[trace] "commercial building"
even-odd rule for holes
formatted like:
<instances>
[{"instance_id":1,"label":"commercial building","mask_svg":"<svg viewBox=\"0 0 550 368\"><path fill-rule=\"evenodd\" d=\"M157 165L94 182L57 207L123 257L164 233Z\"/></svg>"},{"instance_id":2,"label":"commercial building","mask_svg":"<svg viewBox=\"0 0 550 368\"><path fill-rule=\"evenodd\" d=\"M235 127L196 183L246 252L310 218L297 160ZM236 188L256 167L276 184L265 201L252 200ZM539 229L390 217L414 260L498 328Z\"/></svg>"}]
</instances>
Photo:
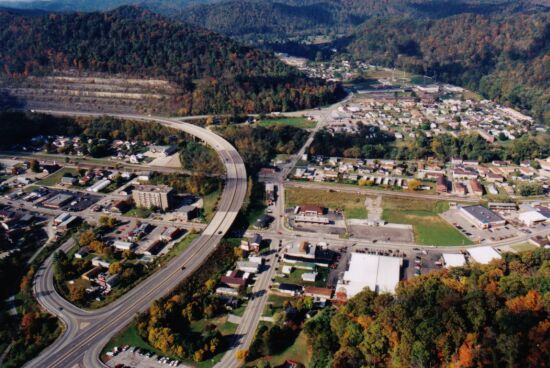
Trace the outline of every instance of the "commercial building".
<instances>
[{"instance_id":1,"label":"commercial building","mask_svg":"<svg viewBox=\"0 0 550 368\"><path fill-rule=\"evenodd\" d=\"M127 250L131 251L137 246L134 244L136 243L118 240L113 243L113 246L118 250L124 251Z\"/></svg>"},{"instance_id":2,"label":"commercial building","mask_svg":"<svg viewBox=\"0 0 550 368\"><path fill-rule=\"evenodd\" d=\"M518 220L525 224L526 226L531 227L537 224L546 222L549 219L541 213L535 210L531 210L529 211L523 212L518 215Z\"/></svg>"},{"instance_id":3,"label":"commercial building","mask_svg":"<svg viewBox=\"0 0 550 368\"><path fill-rule=\"evenodd\" d=\"M465 265L466 264L466 260L464 255L463 254L443 253L442 255L443 265L448 268L455 267L460 267Z\"/></svg>"},{"instance_id":4,"label":"commercial building","mask_svg":"<svg viewBox=\"0 0 550 368\"><path fill-rule=\"evenodd\" d=\"M321 301L323 302L331 299L333 292L333 290L328 288L324 288L311 286L308 286L304 288L304 295L307 296L313 297L315 301Z\"/></svg>"},{"instance_id":5,"label":"commercial building","mask_svg":"<svg viewBox=\"0 0 550 368\"><path fill-rule=\"evenodd\" d=\"M74 197L70 194L60 193L51 198L43 203L43 206L47 208L55 209L59 209L67 204L71 202Z\"/></svg>"},{"instance_id":6,"label":"commercial building","mask_svg":"<svg viewBox=\"0 0 550 368\"><path fill-rule=\"evenodd\" d=\"M481 229L485 229L499 227L504 226L506 223L505 219L504 219L497 214L490 210L480 205L473 205L471 206L460 207L460 211L463 216L477 227Z\"/></svg>"},{"instance_id":7,"label":"commercial building","mask_svg":"<svg viewBox=\"0 0 550 368\"><path fill-rule=\"evenodd\" d=\"M111 184L111 181L108 179L104 179L99 181L87 189L87 191L97 193L106 188Z\"/></svg>"},{"instance_id":8,"label":"commercial building","mask_svg":"<svg viewBox=\"0 0 550 368\"><path fill-rule=\"evenodd\" d=\"M173 200L173 189L166 185L136 185L132 192L132 197L137 207L144 208L152 208L156 207L165 210L171 208Z\"/></svg>"},{"instance_id":9,"label":"commercial building","mask_svg":"<svg viewBox=\"0 0 550 368\"><path fill-rule=\"evenodd\" d=\"M346 299L353 297L367 287L373 291L394 293L400 279L402 263L402 258L375 255L359 253L352 253L350 258L348 270L344 272L343 277L337 282L336 291L341 295L345 295Z\"/></svg>"},{"instance_id":10,"label":"commercial building","mask_svg":"<svg viewBox=\"0 0 550 368\"><path fill-rule=\"evenodd\" d=\"M482 264L487 264L495 259L501 259L500 254L490 246L485 246L481 247L471 248L467 250L473 261Z\"/></svg>"}]
</instances>

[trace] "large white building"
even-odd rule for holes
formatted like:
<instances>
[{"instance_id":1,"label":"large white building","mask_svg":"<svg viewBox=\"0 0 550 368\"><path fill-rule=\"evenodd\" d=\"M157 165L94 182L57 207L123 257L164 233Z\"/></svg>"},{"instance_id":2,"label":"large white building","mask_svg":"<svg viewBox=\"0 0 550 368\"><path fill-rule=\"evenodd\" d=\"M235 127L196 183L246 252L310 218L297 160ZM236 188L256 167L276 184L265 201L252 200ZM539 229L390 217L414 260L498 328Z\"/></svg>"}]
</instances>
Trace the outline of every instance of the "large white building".
<instances>
[{"instance_id":1,"label":"large white building","mask_svg":"<svg viewBox=\"0 0 550 368\"><path fill-rule=\"evenodd\" d=\"M358 253L352 253L349 263L349 267L337 284L336 291L339 294L346 294L347 299L351 298L367 287L373 291L394 293L400 279L400 274L402 263L402 259L397 257L391 257Z\"/></svg>"},{"instance_id":2,"label":"large white building","mask_svg":"<svg viewBox=\"0 0 550 368\"><path fill-rule=\"evenodd\" d=\"M501 259L501 256L496 250L489 246L481 246L483 247L469 248L468 252L473 260L478 263L483 264L487 264L495 259Z\"/></svg>"}]
</instances>

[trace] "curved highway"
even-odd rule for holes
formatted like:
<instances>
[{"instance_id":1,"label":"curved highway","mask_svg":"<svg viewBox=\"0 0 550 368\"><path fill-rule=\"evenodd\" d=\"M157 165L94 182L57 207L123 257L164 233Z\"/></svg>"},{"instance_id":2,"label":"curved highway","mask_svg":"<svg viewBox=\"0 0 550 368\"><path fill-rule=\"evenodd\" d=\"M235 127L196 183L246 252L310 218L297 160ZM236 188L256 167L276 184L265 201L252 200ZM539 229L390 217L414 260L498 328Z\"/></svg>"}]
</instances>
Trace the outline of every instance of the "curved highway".
<instances>
[{"instance_id":1,"label":"curved highway","mask_svg":"<svg viewBox=\"0 0 550 368\"><path fill-rule=\"evenodd\" d=\"M166 126L183 131L200 139L212 147L218 154L226 169L224 189L218 204L218 210L210 223L201 234L185 251L120 298L103 308L92 311L80 309L67 301L56 292L53 283L52 255L37 271L34 284L34 292L40 304L50 312L59 317L65 326L63 334L50 346L41 353L38 357L26 364L27 367L93 367L104 366L98 359L102 348L111 338L134 318L136 314L146 310L154 300L158 299L172 291L177 285L199 268L209 256L232 225L244 201L247 187L247 177L245 167L241 157L232 145L221 137L201 127L168 119L130 115L114 115L114 117L160 123ZM105 114L69 113L50 111L41 111L52 114L93 116ZM60 248L67 250L73 246L72 241L68 241Z\"/></svg>"}]
</instances>

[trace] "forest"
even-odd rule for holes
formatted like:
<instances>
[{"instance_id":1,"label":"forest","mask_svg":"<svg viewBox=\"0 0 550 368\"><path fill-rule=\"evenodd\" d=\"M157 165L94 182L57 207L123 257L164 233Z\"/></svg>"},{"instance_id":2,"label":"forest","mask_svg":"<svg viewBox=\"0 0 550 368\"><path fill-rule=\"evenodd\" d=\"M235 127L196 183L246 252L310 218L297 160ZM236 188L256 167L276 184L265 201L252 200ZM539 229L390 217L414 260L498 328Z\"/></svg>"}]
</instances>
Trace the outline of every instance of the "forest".
<instances>
[{"instance_id":1,"label":"forest","mask_svg":"<svg viewBox=\"0 0 550 368\"><path fill-rule=\"evenodd\" d=\"M550 15L545 13L531 15L523 14L507 17L492 17L470 14L464 14L437 20L428 20L405 18L377 18L367 21L349 38L339 44L356 59L365 60L373 64L391 66L429 76L438 80L466 87L500 103L513 106L531 115L540 121L550 123L550 59L548 55L550 47Z\"/></svg>"},{"instance_id":2,"label":"forest","mask_svg":"<svg viewBox=\"0 0 550 368\"><path fill-rule=\"evenodd\" d=\"M242 157L250 175L255 175L261 167L270 166L271 160L275 158L277 154L291 154L296 152L305 142L308 136L308 132L299 128L284 125L268 127L254 126L242 126L231 125L224 127L219 127L217 131L235 147Z\"/></svg>"},{"instance_id":3,"label":"forest","mask_svg":"<svg viewBox=\"0 0 550 368\"><path fill-rule=\"evenodd\" d=\"M402 282L394 295L386 294L377 294L369 290L363 291L344 305L333 309L327 308L305 324L304 330L314 353L311 368L400 367L543 367L547 366L550 352L550 323L548 319L550 308L550 250L539 249L534 251L517 254L505 253L502 259L487 265L447 269L431 273Z\"/></svg>"},{"instance_id":4,"label":"forest","mask_svg":"<svg viewBox=\"0 0 550 368\"><path fill-rule=\"evenodd\" d=\"M477 160L484 163L496 160L509 160L517 164L524 160L533 160L537 158L544 158L550 155L550 137L545 136L541 139L526 134L515 140L505 147L498 143L490 144L476 133L459 135L455 137L449 134L445 134L429 137L422 132L418 132L417 137L406 141L402 144L397 145L392 134L381 131L376 127L360 124L358 133L332 133L327 130L321 130L315 134L315 138L309 149L309 154L314 155L334 156L356 158L381 159L411 160L426 159L432 157L442 161L449 161L453 158L460 158L470 160Z\"/></svg>"},{"instance_id":5,"label":"forest","mask_svg":"<svg viewBox=\"0 0 550 368\"><path fill-rule=\"evenodd\" d=\"M218 330L214 327L206 326L201 333L192 331L190 324L204 318L212 318L221 314L225 310L224 305L220 298L213 293L217 280L222 272L233 264L236 259L233 249L233 245L227 241L223 241L210 257L197 272L182 282L172 294L153 303L147 312L136 317L136 324L140 336L152 346L166 354L189 359L199 362L208 359L225 348L225 341Z\"/></svg>"},{"instance_id":6,"label":"forest","mask_svg":"<svg viewBox=\"0 0 550 368\"><path fill-rule=\"evenodd\" d=\"M4 11L0 13L0 73L15 79L32 75L47 75L53 72L96 72L128 76L167 79L177 84L181 91L174 102L179 114L219 113L289 111L327 104L341 97L343 91L340 85L306 77L295 69L282 63L270 53L243 45L207 30L187 25L179 21L163 17L138 7L125 6L105 13L50 14L41 16L23 16Z\"/></svg>"},{"instance_id":7,"label":"forest","mask_svg":"<svg viewBox=\"0 0 550 368\"><path fill-rule=\"evenodd\" d=\"M324 34L332 37L344 34L368 19L376 16L381 17L396 16L429 19L436 19L464 13L485 14L514 14L520 12L534 12L547 10L545 6L535 1L485 0L478 1L464 0L444 1L422 0L288 0L263 1L253 0L227 0L193 4L175 12L175 16L197 26L202 26L220 33L259 44L269 41L286 41L301 36Z\"/></svg>"}]
</instances>

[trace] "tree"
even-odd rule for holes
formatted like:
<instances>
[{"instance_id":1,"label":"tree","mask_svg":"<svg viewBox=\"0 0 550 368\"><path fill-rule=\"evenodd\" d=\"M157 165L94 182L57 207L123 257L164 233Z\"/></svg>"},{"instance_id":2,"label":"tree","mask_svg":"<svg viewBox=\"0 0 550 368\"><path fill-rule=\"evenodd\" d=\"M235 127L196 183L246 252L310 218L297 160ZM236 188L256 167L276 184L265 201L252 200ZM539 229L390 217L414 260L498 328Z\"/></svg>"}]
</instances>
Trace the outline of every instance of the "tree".
<instances>
[{"instance_id":1,"label":"tree","mask_svg":"<svg viewBox=\"0 0 550 368\"><path fill-rule=\"evenodd\" d=\"M421 181L420 181L416 179L412 179L408 181L407 185L409 190L414 191L418 190L421 185L422 185Z\"/></svg>"},{"instance_id":2,"label":"tree","mask_svg":"<svg viewBox=\"0 0 550 368\"><path fill-rule=\"evenodd\" d=\"M235 354L236 359L240 361L241 362L246 362L246 361L248 357L248 350L238 350Z\"/></svg>"},{"instance_id":3,"label":"tree","mask_svg":"<svg viewBox=\"0 0 550 368\"><path fill-rule=\"evenodd\" d=\"M84 285L83 285L79 283L74 283L69 285L69 298L71 302L76 303L83 301L86 296L86 291Z\"/></svg>"},{"instance_id":4,"label":"tree","mask_svg":"<svg viewBox=\"0 0 550 368\"><path fill-rule=\"evenodd\" d=\"M40 172L40 166L39 162L35 159L31 159L29 163L29 167L31 170L31 171L36 173Z\"/></svg>"},{"instance_id":5,"label":"tree","mask_svg":"<svg viewBox=\"0 0 550 368\"><path fill-rule=\"evenodd\" d=\"M24 314L21 320L21 330L22 330L24 334L26 339L29 340L31 337L36 331L38 326L37 325L37 316L35 312L31 311Z\"/></svg>"},{"instance_id":6,"label":"tree","mask_svg":"<svg viewBox=\"0 0 550 368\"><path fill-rule=\"evenodd\" d=\"M108 216L102 216L99 218L99 222L100 226L108 228L112 228L114 227L116 223L116 219L113 218Z\"/></svg>"},{"instance_id":7,"label":"tree","mask_svg":"<svg viewBox=\"0 0 550 368\"><path fill-rule=\"evenodd\" d=\"M109 273L112 275L117 274L121 272L123 268L121 263L119 262L114 262L109 265Z\"/></svg>"},{"instance_id":8,"label":"tree","mask_svg":"<svg viewBox=\"0 0 550 368\"><path fill-rule=\"evenodd\" d=\"M88 245L91 250L95 253L98 254L102 254L106 246L104 243L98 240L92 240Z\"/></svg>"},{"instance_id":9,"label":"tree","mask_svg":"<svg viewBox=\"0 0 550 368\"><path fill-rule=\"evenodd\" d=\"M82 232L79 237L79 242L80 246L89 246L92 241L96 240L96 237L92 230L87 230L83 232Z\"/></svg>"}]
</instances>

